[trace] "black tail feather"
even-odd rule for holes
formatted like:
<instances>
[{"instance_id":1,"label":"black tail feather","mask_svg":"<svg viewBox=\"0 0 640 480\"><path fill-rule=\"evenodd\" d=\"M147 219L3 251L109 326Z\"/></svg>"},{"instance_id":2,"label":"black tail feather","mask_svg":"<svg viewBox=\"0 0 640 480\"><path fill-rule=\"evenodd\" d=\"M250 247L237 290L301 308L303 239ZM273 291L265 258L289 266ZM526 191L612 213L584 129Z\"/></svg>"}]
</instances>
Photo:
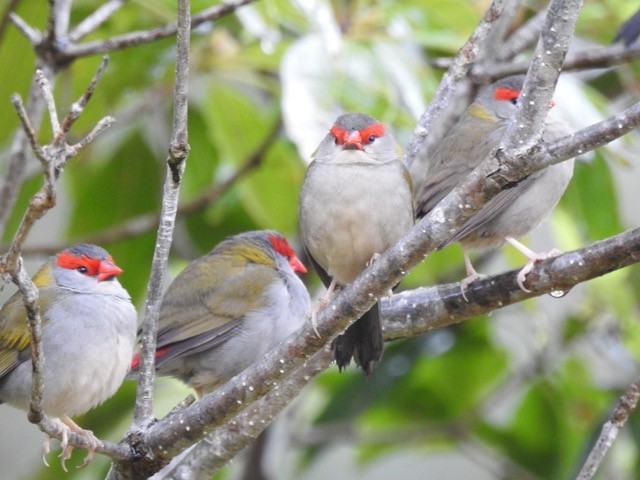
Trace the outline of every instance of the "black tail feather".
<instances>
[{"instance_id":1,"label":"black tail feather","mask_svg":"<svg viewBox=\"0 0 640 480\"><path fill-rule=\"evenodd\" d=\"M375 365L380 361L383 351L383 339L380 318L379 304L375 304L371 309L355 322L341 335L336 338L332 345L336 362L340 371L348 365L353 357L356 364L362 368L366 375L370 375Z\"/></svg>"}]
</instances>

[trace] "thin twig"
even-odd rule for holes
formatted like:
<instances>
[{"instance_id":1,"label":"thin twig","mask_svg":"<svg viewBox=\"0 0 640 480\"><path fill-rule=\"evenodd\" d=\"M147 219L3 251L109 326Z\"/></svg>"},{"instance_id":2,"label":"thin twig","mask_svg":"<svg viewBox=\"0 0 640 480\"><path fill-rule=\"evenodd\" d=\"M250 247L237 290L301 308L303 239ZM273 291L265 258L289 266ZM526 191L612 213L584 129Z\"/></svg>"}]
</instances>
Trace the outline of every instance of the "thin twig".
<instances>
[{"instance_id":1,"label":"thin twig","mask_svg":"<svg viewBox=\"0 0 640 480\"><path fill-rule=\"evenodd\" d=\"M27 163L30 142L24 129L17 129L10 149L7 168L0 191L0 237L4 232L9 216L12 210L22 183ZM27 118L31 119L32 130L37 131L41 120L45 103L34 73L26 105ZM52 68L44 65L39 68L50 81L54 76Z\"/></svg>"},{"instance_id":2,"label":"thin twig","mask_svg":"<svg viewBox=\"0 0 640 480\"><path fill-rule=\"evenodd\" d=\"M109 39L83 43L69 46L65 51L61 53L67 61L82 57L110 52L121 49L155 41L175 35L177 31L177 26L175 23L161 26L146 30L131 32L113 37ZM191 18L191 28L195 28L200 25L207 22L216 20L233 13L241 7L257 0L227 0L227 1L204 10Z\"/></svg>"},{"instance_id":3,"label":"thin twig","mask_svg":"<svg viewBox=\"0 0 640 480\"><path fill-rule=\"evenodd\" d=\"M32 27L24 20L18 15L14 12L9 13L9 19L13 24L27 39L34 47L40 44L42 40L43 36L42 32Z\"/></svg>"},{"instance_id":4,"label":"thin twig","mask_svg":"<svg viewBox=\"0 0 640 480\"><path fill-rule=\"evenodd\" d=\"M120 9L127 0L108 0L78 24L68 33L68 40L74 43L95 30L103 23L107 20L116 12Z\"/></svg>"},{"instance_id":5,"label":"thin twig","mask_svg":"<svg viewBox=\"0 0 640 480\"><path fill-rule=\"evenodd\" d=\"M36 79L42 91L49 114L52 130L56 136L61 131L60 124L53 94L52 86L48 79L44 75L42 71L38 69L36 72Z\"/></svg>"},{"instance_id":6,"label":"thin twig","mask_svg":"<svg viewBox=\"0 0 640 480\"><path fill-rule=\"evenodd\" d=\"M177 213L177 217L184 217L198 212L213 204L239 181L261 164L266 153L277 138L281 127L280 118L278 118L262 141L238 169L221 183L215 184L201 192L196 196L179 204ZM102 244L119 242L148 232L157 227L160 217L160 212L153 212L132 218L118 225L76 240L88 243ZM61 250L66 245L50 245L45 247L27 248L23 250L25 254L52 254Z\"/></svg>"},{"instance_id":7,"label":"thin twig","mask_svg":"<svg viewBox=\"0 0 640 480\"><path fill-rule=\"evenodd\" d=\"M167 262L175 224L180 186L189 148L187 134L187 114L188 104L187 97L188 89L190 30L190 0L179 0L178 5L178 19L176 73L174 91L174 109L172 135L167 162L167 173L163 193L162 209L147 294L147 298L142 326L140 375L137 391L133 423L130 431L135 432L145 427L152 420L152 395L155 370L155 353L157 324Z\"/></svg>"},{"instance_id":8,"label":"thin twig","mask_svg":"<svg viewBox=\"0 0 640 480\"><path fill-rule=\"evenodd\" d=\"M32 149L43 166L46 164L43 151L37 140L37 134L29 118L25 107L19 94L16 93L11 96L11 101L18 115L27 138L29 141Z\"/></svg>"},{"instance_id":9,"label":"thin twig","mask_svg":"<svg viewBox=\"0 0 640 480\"><path fill-rule=\"evenodd\" d=\"M66 136L75 122L83 112L84 108L91 98L95 90L95 88L105 71L108 64L109 59L106 55L102 57L100 64L89 85L77 101L72 104L68 113L62 123L62 128L58 130L54 128L54 131L58 132L55 136L53 142L56 143Z\"/></svg>"},{"instance_id":10,"label":"thin twig","mask_svg":"<svg viewBox=\"0 0 640 480\"><path fill-rule=\"evenodd\" d=\"M75 155L83 148L94 141L98 135L111 126L115 123L116 119L110 116L106 116L97 122L97 123L87 135L75 144L68 147L69 155Z\"/></svg>"},{"instance_id":11,"label":"thin twig","mask_svg":"<svg viewBox=\"0 0 640 480\"><path fill-rule=\"evenodd\" d=\"M42 97L47 104L51 118L53 143L43 147L38 144L35 130L20 97L16 94L11 97L23 127L23 138L29 141L41 163L44 179L42 187L32 197L7 252L0 260L0 271L11 275L14 282L19 288L24 298L29 325L30 344L32 359L32 382L28 418L48 434L60 438L62 432L44 413L42 407L43 385L42 373L45 360L41 340L42 329L38 301L38 290L25 271L20 257L23 244L36 221L55 205L57 196L56 187L57 176L71 156L74 149L65 143L66 135L61 132L51 86L44 72L39 69L35 72L35 80L41 89ZM106 446L114 455L123 456L121 447ZM73 442L78 439L76 434L71 440Z\"/></svg>"},{"instance_id":12,"label":"thin twig","mask_svg":"<svg viewBox=\"0 0 640 480\"><path fill-rule=\"evenodd\" d=\"M589 480L593 478L596 472L610 448L616 439L618 434L628 419L631 413L635 410L640 398L640 377L631 384L629 388L620 398L609 420L603 425L601 433L591 451L576 479L577 480Z\"/></svg>"}]
</instances>

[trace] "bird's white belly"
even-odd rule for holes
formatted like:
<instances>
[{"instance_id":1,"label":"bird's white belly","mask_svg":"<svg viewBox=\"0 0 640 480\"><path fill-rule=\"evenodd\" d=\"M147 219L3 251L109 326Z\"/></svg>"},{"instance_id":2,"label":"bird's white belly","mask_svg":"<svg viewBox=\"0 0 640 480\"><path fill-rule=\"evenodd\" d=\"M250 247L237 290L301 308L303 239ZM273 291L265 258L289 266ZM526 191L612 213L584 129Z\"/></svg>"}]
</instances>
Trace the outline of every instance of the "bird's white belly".
<instances>
[{"instance_id":1,"label":"bird's white belly","mask_svg":"<svg viewBox=\"0 0 640 480\"><path fill-rule=\"evenodd\" d=\"M313 215L316 228L306 229L305 243L311 255L339 284L345 284L353 280L365 267L374 254L383 252L400 238L413 224L413 214L409 188L404 178L399 178L403 171L395 165L385 165L365 167L360 166L340 165L324 165L316 173L319 178L314 179L315 188L319 189L316 198L321 200L318 204L308 206L308 216Z\"/></svg>"}]
</instances>

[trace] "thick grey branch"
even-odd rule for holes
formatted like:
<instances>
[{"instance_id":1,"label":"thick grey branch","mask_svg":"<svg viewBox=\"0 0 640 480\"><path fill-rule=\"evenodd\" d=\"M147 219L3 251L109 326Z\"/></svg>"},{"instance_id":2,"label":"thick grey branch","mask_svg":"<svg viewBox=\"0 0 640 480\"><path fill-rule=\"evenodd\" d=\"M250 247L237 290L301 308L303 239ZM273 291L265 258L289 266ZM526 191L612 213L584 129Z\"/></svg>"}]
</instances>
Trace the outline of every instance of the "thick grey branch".
<instances>
[{"instance_id":1,"label":"thick grey branch","mask_svg":"<svg viewBox=\"0 0 640 480\"><path fill-rule=\"evenodd\" d=\"M516 283L517 269L474 282L466 288L467 302L462 295L461 283L424 287L393 295L390 300L382 299L385 338L389 340L413 336L460 322L505 306L547 293L556 292L568 293L574 285L640 261L640 227L585 247L539 263L528 276L531 292L522 291ZM262 369L256 364L221 388L178 416L163 420L154 426L155 431L168 433L164 440L169 441L184 436L194 439L202 436L205 428L222 424L161 478L201 478L200 475L210 474L232 458L265 428L269 422L318 372L329 364L331 358L325 349L317 353L307 346L316 341L315 335L306 327L289 338L287 343L292 344L304 336L299 344L308 345L298 352L300 356L313 355L298 370L272 384L272 391L223 424L212 410L220 408L219 415L224 417L226 410L219 403L232 404L237 411L247 404L246 397L236 397L237 391L250 393L273 377L258 374ZM288 362L285 358L286 345L281 345L265 362L274 362L270 369L287 369ZM358 301L358 293L349 285L327 309L335 312L332 307L341 300ZM170 443L161 443L166 449ZM174 435L166 429L176 430Z\"/></svg>"},{"instance_id":2,"label":"thick grey branch","mask_svg":"<svg viewBox=\"0 0 640 480\"><path fill-rule=\"evenodd\" d=\"M503 138L500 148L509 150L508 155L521 155L530 154L541 138L547 113L551 105L554 89L568 50L582 2L581 0L553 0L549 6L543 29L540 36L528 73L519 98L518 108Z\"/></svg>"},{"instance_id":3,"label":"thick grey branch","mask_svg":"<svg viewBox=\"0 0 640 480\"><path fill-rule=\"evenodd\" d=\"M292 401L315 376L327 368L333 359L330 349L326 347L315 354L275 389L238 414L234 419L217 428L212 431L192 449L175 466L159 477L165 480L209 480L216 471L225 465L258 436L273 420L278 413Z\"/></svg>"}]
</instances>

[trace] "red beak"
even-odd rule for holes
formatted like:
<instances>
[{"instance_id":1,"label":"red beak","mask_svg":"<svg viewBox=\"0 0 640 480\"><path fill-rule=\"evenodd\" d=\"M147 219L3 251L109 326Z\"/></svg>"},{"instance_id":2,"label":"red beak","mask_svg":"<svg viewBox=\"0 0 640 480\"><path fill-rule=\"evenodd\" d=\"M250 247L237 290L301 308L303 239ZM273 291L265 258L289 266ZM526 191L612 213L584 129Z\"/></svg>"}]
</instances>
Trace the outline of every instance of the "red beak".
<instances>
[{"instance_id":1,"label":"red beak","mask_svg":"<svg viewBox=\"0 0 640 480\"><path fill-rule=\"evenodd\" d=\"M307 273L307 269L304 265L298 258L298 257L294 255L290 258L288 263L294 271L295 272Z\"/></svg>"},{"instance_id":2,"label":"red beak","mask_svg":"<svg viewBox=\"0 0 640 480\"><path fill-rule=\"evenodd\" d=\"M103 281L111 279L123 272L123 270L113 263L106 260L102 260L100 264L98 271L98 281Z\"/></svg>"},{"instance_id":3,"label":"red beak","mask_svg":"<svg viewBox=\"0 0 640 480\"><path fill-rule=\"evenodd\" d=\"M360 131L354 129L344 132L344 148L348 148L348 146L356 147L357 149L361 150L363 149L361 136Z\"/></svg>"}]
</instances>

